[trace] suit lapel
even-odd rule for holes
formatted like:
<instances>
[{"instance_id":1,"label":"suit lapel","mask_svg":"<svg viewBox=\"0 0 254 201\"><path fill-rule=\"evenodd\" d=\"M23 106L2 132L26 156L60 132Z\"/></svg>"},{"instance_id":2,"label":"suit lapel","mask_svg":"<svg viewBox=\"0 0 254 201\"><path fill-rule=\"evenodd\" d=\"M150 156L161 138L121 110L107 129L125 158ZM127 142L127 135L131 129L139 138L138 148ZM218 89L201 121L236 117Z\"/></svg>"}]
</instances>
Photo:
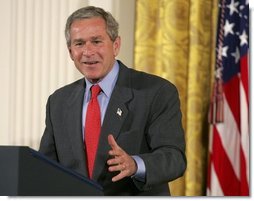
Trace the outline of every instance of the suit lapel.
<instances>
[{"instance_id":1,"label":"suit lapel","mask_svg":"<svg viewBox=\"0 0 254 201\"><path fill-rule=\"evenodd\" d=\"M132 93L130 87L128 87L129 83L129 75L126 67L124 67L120 64L119 77L110 99L102 127L100 138L94 169L93 176L93 180L97 180L104 169L108 170L106 162L108 158L108 151L110 150L110 146L108 144L108 134L112 134L116 140L121 128L128 114L128 110L126 106L127 102L132 98Z\"/></svg>"},{"instance_id":2,"label":"suit lapel","mask_svg":"<svg viewBox=\"0 0 254 201\"><path fill-rule=\"evenodd\" d=\"M82 108L84 95L85 87L85 83L83 78L82 80L78 81L77 84L68 98L67 103L68 101L68 106L67 106L65 115L66 115L66 126L67 130L63 131L69 133L67 134L71 143L71 150L73 154L74 159L78 161L79 161L80 165L79 170L81 171L80 173L86 176L88 175L87 172L86 161L86 157L82 135Z\"/></svg>"}]
</instances>

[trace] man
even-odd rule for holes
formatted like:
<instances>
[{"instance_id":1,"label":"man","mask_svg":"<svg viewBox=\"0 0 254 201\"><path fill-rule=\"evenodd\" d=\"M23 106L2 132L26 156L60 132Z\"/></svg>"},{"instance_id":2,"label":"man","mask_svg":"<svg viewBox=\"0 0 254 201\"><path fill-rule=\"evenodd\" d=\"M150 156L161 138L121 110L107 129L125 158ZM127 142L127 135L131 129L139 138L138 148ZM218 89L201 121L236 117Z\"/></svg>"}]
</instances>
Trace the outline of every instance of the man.
<instances>
[{"instance_id":1,"label":"man","mask_svg":"<svg viewBox=\"0 0 254 201\"><path fill-rule=\"evenodd\" d=\"M100 8L89 6L75 11L67 20L65 33L70 56L78 70L84 75L84 79L79 80L58 90L50 96L47 103L46 126L40 145L40 151L52 159L94 180L103 186L105 195L169 195L168 182L182 176L186 167L184 132L182 128L180 106L177 89L171 83L161 78L128 68L115 58L119 53L121 42L118 32L118 24L112 16ZM95 135L99 137L98 141L91 142ZM95 106L91 113L91 105ZM99 126L93 125L96 121Z\"/></svg>"}]
</instances>

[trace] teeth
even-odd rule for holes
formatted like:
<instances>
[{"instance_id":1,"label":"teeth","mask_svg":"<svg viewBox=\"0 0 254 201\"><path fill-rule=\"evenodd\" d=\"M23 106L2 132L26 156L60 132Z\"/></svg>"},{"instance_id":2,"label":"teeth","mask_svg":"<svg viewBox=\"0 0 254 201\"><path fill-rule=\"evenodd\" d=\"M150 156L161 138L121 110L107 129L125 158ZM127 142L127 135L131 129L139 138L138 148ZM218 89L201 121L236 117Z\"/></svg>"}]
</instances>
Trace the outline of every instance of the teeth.
<instances>
[{"instance_id":1,"label":"teeth","mask_svg":"<svg viewBox=\"0 0 254 201\"><path fill-rule=\"evenodd\" d=\"M83 63L90 65L98 63L95 61L93 62L85 62Z\"/></svg>"}]
</instances>

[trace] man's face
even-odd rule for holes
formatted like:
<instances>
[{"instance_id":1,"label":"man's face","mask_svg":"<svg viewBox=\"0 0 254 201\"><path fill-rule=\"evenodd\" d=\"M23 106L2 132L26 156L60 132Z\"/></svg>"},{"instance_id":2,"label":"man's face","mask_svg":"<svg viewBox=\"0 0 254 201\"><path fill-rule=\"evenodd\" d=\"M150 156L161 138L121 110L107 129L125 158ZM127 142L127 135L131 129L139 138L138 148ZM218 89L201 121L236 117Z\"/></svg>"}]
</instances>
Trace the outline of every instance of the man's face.
<instances>
[{"instance_id":1,"label":"man's face","mask_svg":"<svg viewBox=\"0 0 254 201\"><path fill-rule=\"evenodd\" d=\"M71 44L69 50L70 56L78 70L91 82L94 83L103 78L109 73L113 66L115 61L115 57L118 55L120 47L120 40L119 36L113 43L106 31L106 25L104 19L97 17L96 18L77 20L74 21L71 26L70 33Z\"/></svg>"}]
</instances>

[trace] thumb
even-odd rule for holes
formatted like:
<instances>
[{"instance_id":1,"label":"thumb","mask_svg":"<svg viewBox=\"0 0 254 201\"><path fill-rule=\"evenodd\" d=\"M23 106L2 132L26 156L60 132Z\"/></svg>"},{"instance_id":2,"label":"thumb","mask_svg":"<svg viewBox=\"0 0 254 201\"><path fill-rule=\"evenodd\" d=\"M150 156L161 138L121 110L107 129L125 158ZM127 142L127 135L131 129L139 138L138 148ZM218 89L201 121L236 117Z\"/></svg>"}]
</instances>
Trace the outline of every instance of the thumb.
<instances>
[{"instance_id":1,"label":"thumb","mask_svg":"<svg viewBox=\"0 0 254 201\"><path fill-rule=\"evenodd\" d=\"M118 148L118 145L115 140L112 134L109 134L108 137L108 144L112 147L110 148L114 149Z\"/></svg>"}]
</instances>

